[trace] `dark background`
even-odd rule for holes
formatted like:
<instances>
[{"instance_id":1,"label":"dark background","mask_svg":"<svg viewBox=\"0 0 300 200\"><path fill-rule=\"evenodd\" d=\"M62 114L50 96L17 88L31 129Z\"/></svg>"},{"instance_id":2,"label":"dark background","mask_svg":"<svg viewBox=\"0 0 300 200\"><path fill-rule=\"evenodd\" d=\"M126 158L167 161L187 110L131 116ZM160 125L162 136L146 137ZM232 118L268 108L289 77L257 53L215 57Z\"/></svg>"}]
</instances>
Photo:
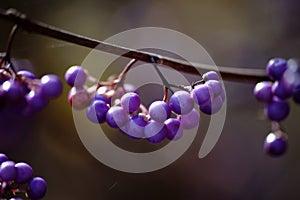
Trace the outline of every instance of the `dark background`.
<instances>
[{"instance_id":1,"label":"dark background","mask_svg":"<svg viewBox=\"0 0 300 200\"><path fill-rule=\"evenodd\" d=\"M223 131L217 144L211 153L203 159L197 157L201 141L197 139L182 157L168 167L154 172L142 174L132 174L120 172L107 167L92 157L82 144L76 132L71 109L66 100L69 87L65 84L63 96L51 102L49 106L35 117L25 120L0 118L0 150L16 161L25 161L31 164L36 174L44 177L49 185L46 199L190 199L300 199L300 191L298 187L300 179L299 169L300 165L299 158L300 149L299 124L300 108L291 102L292 109L288 119L281 124L289 135L289 149L286 155L278 159L270 158L263 153L263 141L269 131L270 125L263 115L263 105L257 102L252 94L253 84L225 82L228 101L227 117ZM177 0L159 1L134 0L114 1L92 0L88 1L28 0L24 1L14 0L0 0L0 7L5 9L12 7L26 13L31 17L73 32L101 40L127 29L146 26L159 26L177 30L197 40L209 53L217 65L225 66L263 68L271 57L280 57L287 58L300 56L300 24L299 19L300 2L296 0L253 1L227 0L217 1L206 0L202 1L194 0L181 1ZM21 60L27 68L30 61L33 71L39 76L48 73L54 73L62 77L68 66L81 63L88 53L89 49L42 36L18 32L13 45L12 54L16 59ZM7 36L12 24L0 19L0 49L4 50Z\"/></svg>"}]
</instances>

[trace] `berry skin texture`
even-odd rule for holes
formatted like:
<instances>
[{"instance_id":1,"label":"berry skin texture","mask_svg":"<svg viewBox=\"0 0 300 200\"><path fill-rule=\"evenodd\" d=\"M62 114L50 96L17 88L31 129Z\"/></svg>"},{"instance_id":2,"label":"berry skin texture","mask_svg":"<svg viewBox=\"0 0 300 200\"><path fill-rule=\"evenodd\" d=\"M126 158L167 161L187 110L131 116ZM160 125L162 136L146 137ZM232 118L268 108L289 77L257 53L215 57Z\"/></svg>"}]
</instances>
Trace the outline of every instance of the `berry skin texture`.
<instances>
[{"instance_id":1,"label":"berry skin texture","mask_svg":"<svg viewBox=\"0 0 300 200\"><path fill-rule=\"evenodd\" d=\"M121 101L121 105L126 111L130 113L135 112L139 108L141 101L139 95L133 92L129 92L122 96Z\"/></svg>"},{"instance_id":2,"label":"berry skin texture","mask_svg":"<svg viewBox=\"0 0 300 200\"><path fill-rule=\"evenodd\" d=\"M222 86L220 82L216 80L210 80L204 83L211 88L212 92L214 97L218 96L222 91L223 90Z\"/></svg>"},{"instance_id":3,"label":"berry skin texture","mask_svg":"<svg viewBox=\"0 0 300 200\"><path fill-rule=\"evenodd\" d=\"M17 102L18 102L24 97L24 93L23 88L19 82L15 80L7 80L9 81L5 81L2 85L2 89L4 92L5 96L8 101Z\"/></svg>"},{"instance_id":4,"label":"berry skin texture","mask_svg":"<svg viewBox=\"0 0 300 200\"><path fill-rule=\"evenodd\" d=\"M87 108L86 113L87 118L92 122L97 123L104 123L105 121L107 111L108 113L109 108L107 104L103 101L99 100L96 100Z\"/></svg>"},{"instance_id":5,"label":"berry skin texture","mask_svg":"<svg viewBox=\"0 0 300 200\"><path fill-rule=\"evenodd\" d=\"M189 93L185 91L176 91L171 97L169 100L169 105L172 111L173 111L177 114L186 114L190 112L193 108L194 106L194 102Z\"/></svg>"},{"instance_id":6,"label":"berry skin texture","mask_svg":"<svg viewBox=\"0 0 300 200\"><path fill-rule=\"evenodd\" d=\"M30 166L26 163L18 163L14 165L16 166L15 167L17 171L16 180L15 178L16 183L25 183L29 181L30 181L33 176L33 171L31 166Z\"/></svg>"},{"instance_id":7,"label":"berry skin texture","mask_svg":"<svg viewBox=\"0 0 300 200\"><path fill-rule=\"evenodd\" d=\"M44 197L47 191L47 186L46 182L43 178L39 177L36 177L32 179L29 184L29 197L32 199L40 199Z\"/></svg>"},{"instance_id":8,"label":"berry skin texture","mask_svg":"<svg viewBox=\"0 0 300 200\"><path fill-rule=\"evenodd\" d=\"M128 114L122 107L116 106L112 106L108 111L106 115L106 121L109 126L113 128L119 128L124 126L129 120Z\"/></svg>"},{"instance_id":9,"label":"berry skin texture","mask_svg":"<svg viewBox=\"0 0 300 200\"><path fill-rule=\"evenodd\" d=\"M272 90L272 82L266 81L261 82L257 83L254 89L254 94L257 100L265 103L273 101L272 100L273 95Z\"/></svg>"},{"instance_id":10,"label":"berry skin texture","mask_svg":"<svg viewBox=\"0 0 300 200\"><path fill-rule=\"evenodd\" d=\"M278 122L284 120L288 115L290 111L290 107L288 103L288 102L285 101L278 98L274 97L271 103L266 104L266 114L268 118L272 121L276 121Z\"/></svg>"},{"instance_id":11,"label":"berry skin texture","mask_svg":"<svg viewBox=\"0 0 300 200\"><path fill-rule=\"evenodd\" d=\"M287 136L279 130L273 133L270 133L266 138L264 144L264 149L267 154L271 156L276 157L282 155L286 152L288 145L287 140Z\"/></svg>"},{"instance_id":12,"label":"berry skin texture","mask_svg":"<svg viewBox=\"0 0 300 200\"><path fill-rule=\"evenodd\" d=\"M217 73L214 71L211 71L204 73L202 77L203 77L204 81L213 80L220 80L220 78L218 74L219 73Z\"/></svg>"},{"instance_id":13,"label":"berry skin texture","mask_svg":"<svg viewBox=\"0 0 300 200\"><path fill-rule=\"evenodd\" d=\"M273 58L268 62L266 70L268 75L271 80L280 80L283 74L287 68L287 61L285 59L279 58Z\"/></svg>"},{"instance_id":14,"label":"berry skin texture","mask_svg":"<svg viewBox=\"0 0 300 200\"><path fill-rule=\"evenodd\" d=\"M149 108L149 114L151 118L152 119L159 122L163 122L170 117L171 113L171 110L169 106L166 102L162 101L156 101L152 103Z\"/></svg>"},{"instance_id":15,"label":"berry skin texture","mask_svg":"<svg viewBox=\"0 0 300 200\"><path fill-rule=\"evenodd\" d=\"M171 118L167 119L164 123L166 126L168 131L166 137L170 140L177 140L182 137L183 133L183 131L180 125L180 120L175 118Z\"/></svg>"},{"instance_id":16,"label":"berry skin texture","mask_svg":"<svg viewBox=\"0 0 300 200\"><path fill-rule=\"evenodd\" d=\"M0 179L4 181L11 181L15 179L17 174L17 171L15 167L15 163L12 161L6 161L2 163L0 167Z\"/></svg>"},{"instance_id":17,"label":"berry skin texture","mask_svg":"<svg viewBox=\"0 0 300 200\"><path fill-rule=\"evenodd\" d=\"M163 123L157 122L153 120L150 120L146 126L145 129L145 133L144 131L145 136L149 142L156 144L161 142L166 138L168 130L165 124Z\"/></svg>"},{"instance_id":18,"label":"berry skin texture","mask_svg":"<svg viewBox=\"0 0 300 200\"><path fill-rule=\"evenodd\" d=\"M50 75L45 75L41 78L40 83L40 90L41 94L47 98L55 98L61 95L62 91L62 83L58 76L57 76L53 74L48 74Z\"/></svg>"},{"instance_id":19,"label":"berry skin texture","mask_svg":"<svg viewBox=\"0 0 300 200\"><path fill-rule=\"evenodd\" d=\"M144 118L143 116L137 115L136 116L132 116L128 123L123 127L121 129L122 133L123 132L131 138L136 139L140 139L144 138L144 130L147 123Z\"/></svg>"},{"instance_id":20,"label":"berry skin texture","mask_svg":"<svg viewBox=\"0 0 300 200\"><path fill-rule=\"evenodd\" d=\"M275 81L272 87L272 92L278 97L282 99L287 99L291 97L293 93L294 86L292 84L284 83L286 82L282 79L278 81Z\"/></svg>"},{"instance_id":21,"label":"berry skin texture","mask_svg":"<svg viewBox=\"0 0 300 200\"><path fill-rule=\"evenodd\" d=\"M91 100L89 95L86 89L78 87L73 87L70 91L68 95L68 99L69 103L72 107L73 108L77 110L81 110L85 108L90 104Z\"/></svg>"},{"instance_id":22,"label":"berry skin texture","mask_svg":"<svg viewBox=\"0 0 300 200\"><path fill-rule=\"evenodd\" d=\"M221 95L216 97L204 104L199 106L199 109L204 113L208 115L211 115L216 113L221 110L223 103L223 99Z\"/></svg>"},{"instance_id":23,"label":"berry skin texture","mask_svg":"<svg viewBox=\"0 0 300 200\"><path fill-rule=\"evenodd\" d=\"M200 120L200 116L198 112L197 112L194 108L191 112L185 115L181 115L180 118L180 122L183 129L192 129L196 127L197 127L197 124L198 126Z\"/></svg>"},{"instance_id":24,"label":"berry skin texture","mask_svg":"<svg viewBox=\"0 0 300 200\"><path fill-rule=\"evenodd\" d=\"M42 109L48 105L49 101L49 100L39 93L39 92L32 90L25 96L26 101L30 108L36 111L42 110Z\"/></svg>"},{"instance_id":25,"label":"berry skin texture","mask_svg":"<svg viewBox=\"0 0 300 200\"><path fill-rule=\"evenodd\" d=\"M191 95L195 102L199 105L201 105L205 103L210 100L210 89L208 85L204 84L202 84L195 86L195 88L191 91Z\"/></svg>"},{"instance_id":26,"label":"berry skin texture","mask_svg":"<svg viewBox=\"0 0 300 200\"><path fill-rule=\"evenodd\" d=\"M65 75L65 79L67 83L71 86L81 87L82 86L85 84L87 77L87 75L84 69L80 66L72 66L66 71Z\"/></svg>"}]
</instances>

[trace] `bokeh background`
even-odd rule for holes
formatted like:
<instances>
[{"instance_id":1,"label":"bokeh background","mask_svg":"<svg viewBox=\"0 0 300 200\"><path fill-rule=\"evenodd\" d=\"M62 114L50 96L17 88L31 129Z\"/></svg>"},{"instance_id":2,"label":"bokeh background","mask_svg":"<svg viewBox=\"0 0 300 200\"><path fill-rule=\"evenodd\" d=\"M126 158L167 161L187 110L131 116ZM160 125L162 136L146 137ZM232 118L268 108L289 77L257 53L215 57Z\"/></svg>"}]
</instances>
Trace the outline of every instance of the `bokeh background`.
<instances>
[{"instance_id":1,"label":"bokeh background","mask_svg":"<svg viewBox=\"0 0 300 200\"><path fill-rule=\"evenodd\" d=\"M204 134L199 132L199 136L185 154L171 165L158 171L142 174L131 174L117 171L105 166L91 156L79 139L73 122L72 111L67 101L68 86L64 85L64 93L59 99L52 101L48 107L33 118L23 119L8 119L2 116L0 123L0 151L6 153L12 160L30 162L36 174L44 177L48 183L48 192L45 199L176 199L180 200L217 199L300 199L300 191L298 187L300 179L300 147L299 124L300 108L291 102L292 109L289 117L282 125L289 136L289 149L286 155L276 159L266 156L263 152L263 141L270 129L270 125L263 115L263 105L257 102L252 94L254 84L230 82L225 81L228 103L226 122L219 141L211 153L203 159L198 159L198 153ZM253 1L225 0L190 0L182 1L176 0L154 1L140 0L107 1L101 0L73 1L43 0L0 0L0 7L5 9L13 7L28 14L30 17L73 32L101 40L128 29L146 26L156 26L174 29L190 36L204 46L217 65L238 67L263 68L270 57L300 57L300 2L296 0ZM26 68L30 68L39 76L50 73L55 73L62 77L68 66L81 63L90 49L63 42L43 36L18 32L13 44L12 55ZM12 24L0 18L0 50L4 50L7 37ZM119 142L128 142L120 135Z\"/></svg>"}]
</instances>

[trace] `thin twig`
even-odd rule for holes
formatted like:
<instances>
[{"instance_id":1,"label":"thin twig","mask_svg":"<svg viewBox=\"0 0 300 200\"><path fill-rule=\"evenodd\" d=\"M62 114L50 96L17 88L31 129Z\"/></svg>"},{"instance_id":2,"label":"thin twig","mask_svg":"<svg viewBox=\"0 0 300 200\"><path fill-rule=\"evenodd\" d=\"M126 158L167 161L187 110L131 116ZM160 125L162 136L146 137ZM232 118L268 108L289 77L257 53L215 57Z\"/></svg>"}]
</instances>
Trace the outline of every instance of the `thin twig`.
<instances>
[{"instance_id":1,"label":"thin twig","mask_svg":"<svg viewBox=\"0 0 300 200\"><path fill-rule=\"evenodd\" d=\"M117 55L129 58L138 60L149 63L153 63L153 59L156 64L167 66L179 71L184 72L195 74L199 74L197 70L216 70L215 66L197 63L191 63L186 61L163 56L152 53L137 50L111 44L86 37L69 32L49 25L38 21L29 19L26 15L19 12L13 9L6 10L0 10L0 18L8 20L16 24L22 29L26 31L51 37L57 39L87 47L92 48ZM246 82L250 82L254 83L263 80L268 80L268 77L266 75L265 70L259 69L224 67L219 66L218 69L223 79L228 80Z\"/></svg>"}]
</instances>

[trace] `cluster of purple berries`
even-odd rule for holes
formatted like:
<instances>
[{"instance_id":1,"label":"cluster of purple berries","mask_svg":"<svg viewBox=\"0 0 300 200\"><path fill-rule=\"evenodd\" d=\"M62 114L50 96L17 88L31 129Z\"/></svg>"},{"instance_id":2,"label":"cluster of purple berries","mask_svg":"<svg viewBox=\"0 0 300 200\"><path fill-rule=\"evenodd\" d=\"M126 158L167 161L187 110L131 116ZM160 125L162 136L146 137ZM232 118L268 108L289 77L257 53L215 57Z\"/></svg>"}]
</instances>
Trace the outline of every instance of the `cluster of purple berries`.
<instances>
[{"instance_id":1,"label":"cluster of purple berries","mask_svg":"<svg viewBox=\"0 0 300 200\"><path fill-rule=\"evenodd\" d=\"M100 124L106 122L110 127L119 129L125 134L132 138L137 139L145 138L152 143L161 143L166 137L170 140L175 140L181 137L184 129L191 129L197 127L200 119L200 115L194 107L195 102L202 112L209 115L216 113L220 110L225 99L225 93L220 80L219 75L215 72L208 72L203 75L203 81L193 85L186 91L180 90L173 93L169 100L163 100L155 101L150 104L149 109L146 109L141 102L141 98L132 85L126 84L115 87L115 83L110 86L92 87L88 88L85 84L87 79L91 79L85 70L79 66L72 66L67 71L65 75L66 82L73 87L69 93L69 101L74 109L82 109L86 108L86 116L92 122Z\"/></svg>"},{"instance_id":2,"label":"cluster of purple berries","mask_svg":"<svg viewBox=\"0 0 300 200\"><path fill-rule=\"evenodd\" d=\"M61 95L62 91L62 83L58 76L51 74L42 76L40 79L36 78L34 74L26 70L21 70L16 73L2 66L1 65L0 74L0 112L5 112L10 114L14 113L25 116L29 116L43 109L48 103L50 99L56 98Z\"/></svg>"},{"instance_id":3,"label":"cluster of purple berries","mask_svg":"<svg viewBox=\"0 0 300 200\"><path fill-rule=\"evenodd\" d=\"M22 162L16 163L8 159L6 155L0 153L0 199L20 200L29 198L34 200L43 198L47 191L47 186L46 182L43 178L39 177L33 177L33 170L31 166L26 163Z\"/></svg>"},{"instance_id":4,"label":"cluster of purple berries","mask_svg":"<svg viewBox=\"0 0 300 200\"><path fill-rule=\"evenodd\" d=\"M288 101L289 97L293 99L295 103L300 104L300 68L298 60L292 59L287 60L280 58L274 58L268 62L266 70L269 77L271 81L265 81L257 83L254 89L254 94L257 100L265 103L265 113L268 118L274 123L278 123L285 119L288 115L290 111L290 107ZM269 155L276 156L282 155L286 151L287 147L287 138L286 134L281 131L277 125L278 128L271 133L266 137L265 144L265 150Z\"/></svg>"}]
</instances>

